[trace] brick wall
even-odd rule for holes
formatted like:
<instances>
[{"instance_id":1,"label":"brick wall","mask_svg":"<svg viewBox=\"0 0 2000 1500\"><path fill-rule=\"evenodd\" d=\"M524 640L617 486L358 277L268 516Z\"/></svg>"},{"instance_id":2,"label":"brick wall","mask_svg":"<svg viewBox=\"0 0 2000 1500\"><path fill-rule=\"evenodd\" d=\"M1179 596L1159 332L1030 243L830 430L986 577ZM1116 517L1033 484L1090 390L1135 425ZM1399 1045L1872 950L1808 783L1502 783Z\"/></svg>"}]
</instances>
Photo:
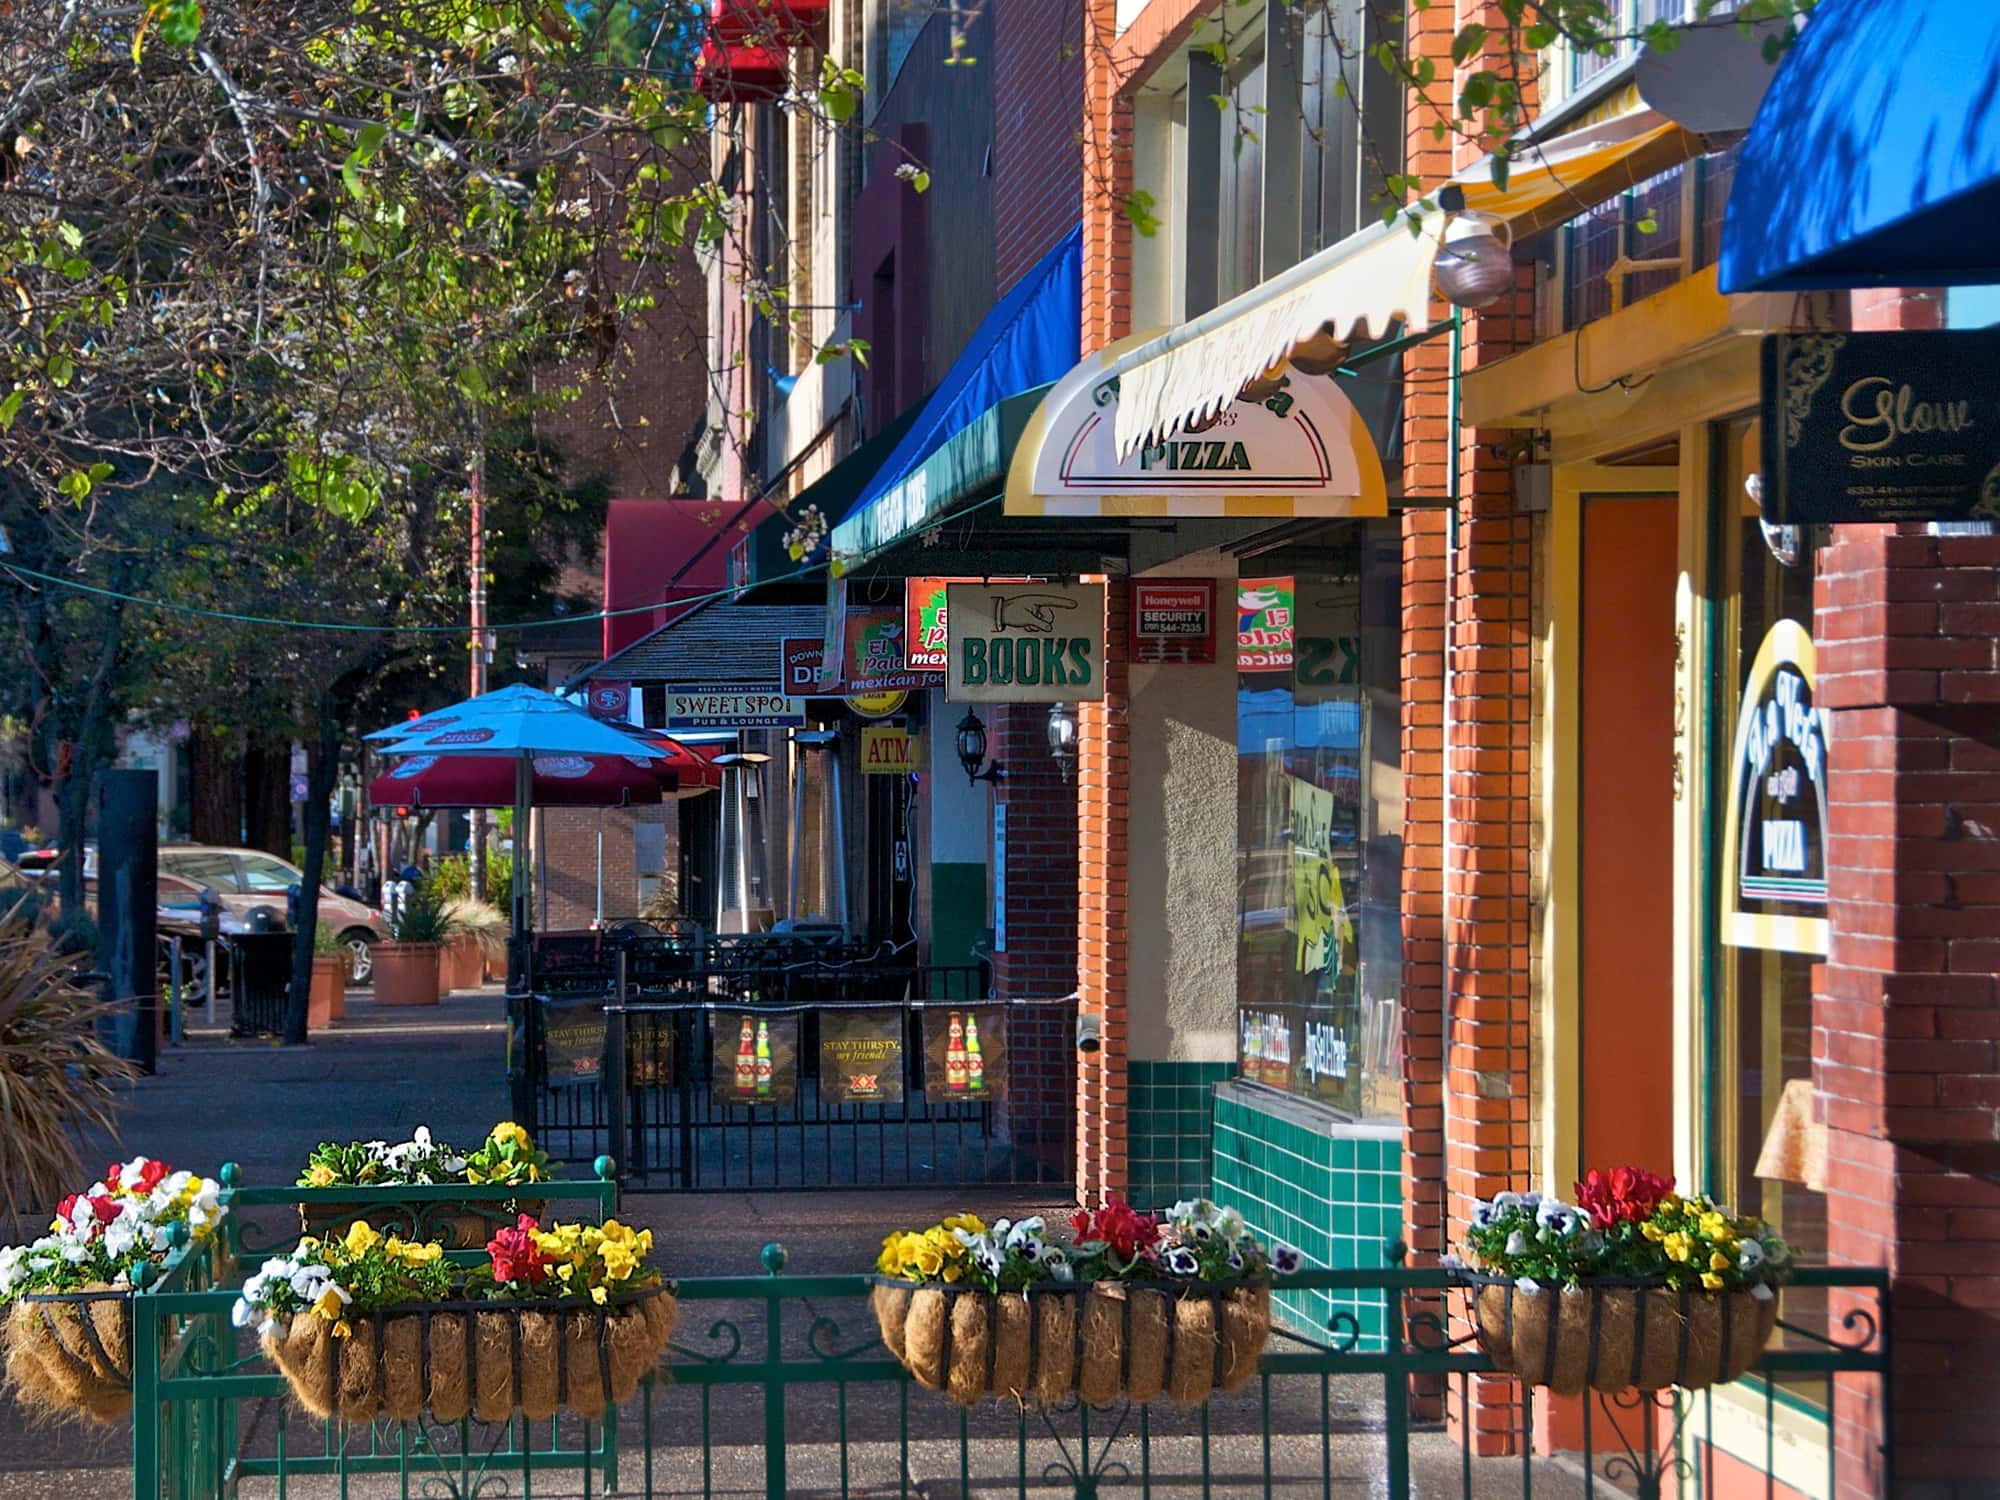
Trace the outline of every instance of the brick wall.
<instances>
[{"instance_id":1,"label":"brick wall","mask_svg":"<svg viewBox=\"0 0 2000 1500\"><path fill-rule=\"evenodd\" d=\"M1082 208L1082 147L1078 128L1083 98L1083 0L1014 0L995 9L993 28L995 292L1002 297L1076 223Z\"/></svg>"},{"instance_id":2,"label":"brick wall","mask_svg":"<svg viewBox=\"0 0 2000 1500\"><path fill-rule=\"evenodd\" d=\"M607 920L636 914L639 904L633 828L639 822L666 823L666 867L670 872L677 867L678 805L669 802L653 808L592 810L547 808L538 813L545 845L543 858L547 868L547 916L541 919L542 886L536 888L538 927L548 931L571 931L589 928L596 913L598 834L603 833L603 910Z\"/></svg>"},{"instance_id":3,"label":"brick wall","mask_svg":"<svg viewBox=\"0 0 2000 1500\"><path fill-rule=\"evenodd\" d=\"M1128 1184L1126 1136L1128 837L1129 787L1126 642L1127 602L1124 580L1106 581L1105 699L1079 705L1079 782L1078 979L1079 1009L1098 1018L1102 1030L1098 1051L1079 1055L1077 1178L1080 1200L1094 1206L1111 1193L1124 1193Z\"/></svg>"},{"instance_id":4,"label":"brick wall","mask_svg":"<svg viewBox=\"0 0 2000 1500\"><path fill-rule=\"evenodd\" d=\"M1819 701L1830 710L1828 883L1832 939L1827 963L1815 971L1814 1076L1828 1127L1828 1248L1833 1263L1885 1265L1891 1270L1897 1493L1939 1500L2000 1493L2000 1435L1990 1417L2000 1400L2000 992L2000 623L2000 538L1933 538L1915 528L1837 527L1834 545L1822 551L1815 593ZM1842 1394L1838 1441L1841 1497L1877 1494L1885 1420L1868 1385Z\"/></svg>"},{"instance_id":5,"label":"brick wall","mask_svg":"<svg viewBox=\"0 0 2000 1500\"><path fill-rule=\"evenodd\" d=\"M993 796L1008 809L1006 876L1007 950L994 956L996 986L1003 996L1037 998L1066 996L1077 988L1078 876L1078 809L1076 784L1062 779L1047 749L1047 705L997 705L988 717L989 757L1004 764L1006 774Z\"/></svg>"}]
</instances>

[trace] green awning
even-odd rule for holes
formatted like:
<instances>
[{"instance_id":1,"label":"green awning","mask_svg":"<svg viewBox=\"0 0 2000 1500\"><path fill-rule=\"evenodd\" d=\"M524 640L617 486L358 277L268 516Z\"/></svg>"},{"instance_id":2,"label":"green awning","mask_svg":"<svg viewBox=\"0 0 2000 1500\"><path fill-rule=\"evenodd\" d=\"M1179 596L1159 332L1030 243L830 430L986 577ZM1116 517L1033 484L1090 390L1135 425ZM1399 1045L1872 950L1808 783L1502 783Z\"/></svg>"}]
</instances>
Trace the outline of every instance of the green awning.
<instances>
[{"instance_id":1,"label":"green awning","mask_svg":"<svg viewBox=\"0 0 2000 1500\"><path fill-rule=\"evenodd\" d=\"M922 412L925 403L915 402L882 430L859 445L785 507L792 517L812 505L834 525L846 517L872 478ZM800 567L785 548L784 537L796 523L785 514L768 516L750 535L748 584L752 585L790 576Z\"/></svg>"},{"instance_id":2,"label":"green awning","mask_svg":"<svg viewBox=\"0 0 2000 1500\"><path fill-rule=\"evenodd\" d=\"M954 434L896 486L833 528L831 547L832 568L837 575L853 571L946 518L999 495L1004 488L1009 463L1030 418L1048 388L1044 386L1009 397L989 408Z\"/></svg>"}]
</instances>

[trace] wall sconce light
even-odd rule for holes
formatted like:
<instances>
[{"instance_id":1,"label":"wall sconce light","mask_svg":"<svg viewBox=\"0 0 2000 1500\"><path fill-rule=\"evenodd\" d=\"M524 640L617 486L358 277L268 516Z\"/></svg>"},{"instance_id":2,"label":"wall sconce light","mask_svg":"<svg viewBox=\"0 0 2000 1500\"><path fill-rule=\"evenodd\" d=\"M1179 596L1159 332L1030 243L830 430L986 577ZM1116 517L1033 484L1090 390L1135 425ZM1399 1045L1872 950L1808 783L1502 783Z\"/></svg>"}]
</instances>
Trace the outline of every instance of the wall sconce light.
<instances>
[{"instance_id":1,"label":"wall sconce light","mask_svg":"<svg viewBox=\"0 0 2000 1500\"><path fill-rule=\"evenodd\" d=\"M1047 723L1047 735L1049 751L1065 784L1071 780L1078 761L1078 725L1075 705L1059 702L1051 705Z\"/></svg>"},{"instance_id":2,"label":"wall sconce light","mask_svg":"<svg viewBox=\"0 0 2000 1500\"><path fill-rule=\"evenodd\" d=\"M1511 252L1511 229L1502 221L1474 211L1456 214L1446 225L1434 266L1434 279L1442 296L1459 307L1477 309L1491 305L1514 285L1515 275Z\"/></svg>"},{"instance_id":3,"label":"wall sconce light","mask_svg":"<svg viewBox=\"0 0 2000 1500\"><path fill-rule=\"evenodd\" d=\"M957 756L971 783L982 781L997 782L1004 777L1004 767L998 763L987 765L983 771L979 768L986 762L988 746L986 727L973 710L969 709L957 727L955 741Z\"/></svg>"}]
</instances>

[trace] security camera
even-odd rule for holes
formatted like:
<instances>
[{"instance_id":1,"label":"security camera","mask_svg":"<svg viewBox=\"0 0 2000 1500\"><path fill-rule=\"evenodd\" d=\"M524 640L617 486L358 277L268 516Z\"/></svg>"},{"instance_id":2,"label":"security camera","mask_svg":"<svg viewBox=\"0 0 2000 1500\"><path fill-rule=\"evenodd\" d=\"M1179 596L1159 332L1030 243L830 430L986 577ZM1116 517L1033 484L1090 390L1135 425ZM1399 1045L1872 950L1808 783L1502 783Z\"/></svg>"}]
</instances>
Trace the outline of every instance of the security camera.
<instances>
[{"instance_id":1,"label":"security camera","mask_svg":"<svg viewBox=\"0 0 2000 1500\"><path fill-rule=\"evenodd\" d=\"M1095 1012L1079 1011L1077 1019L1076 1046L1078 1051L1084 1053L1095 1053L1101 1049L1102 1017Z\"/></svg>"}]
</instances>

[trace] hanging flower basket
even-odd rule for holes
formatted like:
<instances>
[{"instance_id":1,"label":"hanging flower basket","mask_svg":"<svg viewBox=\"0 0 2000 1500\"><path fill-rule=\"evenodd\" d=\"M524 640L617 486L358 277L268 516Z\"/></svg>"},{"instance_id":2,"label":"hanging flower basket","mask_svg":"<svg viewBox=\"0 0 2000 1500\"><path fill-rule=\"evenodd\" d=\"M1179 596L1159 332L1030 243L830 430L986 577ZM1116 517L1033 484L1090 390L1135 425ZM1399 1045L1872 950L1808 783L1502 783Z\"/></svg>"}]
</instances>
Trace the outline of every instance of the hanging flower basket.
<instances>
[{"instance_id":1,"label":"hanging flower basket","mask_svg":"<svg viewBox=\"0 0 2000 1500\"><path fill-rule=\"evenodd\" d=\"M1258 1282L1148 1287L1123 1282L991 1292L940 1283L919 1284L879 1277L871 1299L884 1344L921 1386L969 1407L989 1398L1047 1407L1074 1394L1084 1405L1103 1406L1121 1399L1140 1406L1164 1397L1183 1405L1201 1404L1216 1390L1235 1391L1251 1380L1270 1329L1269 1286Z\"/></svg>"},{"instance_id":2,"label":"hanging flower basket","mask_svg":"<svg viewBox=\"0 0 2000 1500\"><path fill-rule=\"evenodd\" d=\"M376 1202L361 1196L352 1201L303 1202L299 1205L302 1233L315 1237L342 1234L354 1221L363 1220L387 1229L392 1221L410 1237L441 1242L449 1250L479 1249L487 1243L495 1229L511 1223L522 1213L539 1220L547 1210L545 1199L497 1200L476 1205L449 1202L420 1204L398 1201L394 1188L376 1190ZM406 1215L412 1222L400 1222Z\"/></svg>"},{"instance_id":3,"label":"hanging flower basket","mask_svg":"<svg viewBox=\"0 0 2000 1500\"><path fill-rule=\"evenodd\" d=\"M1734 1215L1704 1195L1676 1193L1667 1179L1629 1165L1609 1172L1593 1170L1576 1186L1575 1205L1533 1192L1504 1192L1475 1205L1466 1239L1472 1318L1481 1346L1498 1369L1559 1394L1705 1388L1734 1380L1754 1365L1776 1326L1778 1287L1789 1271L1791 1250L1759 1217Z\"/></svg>"},{"instance_id":4,"label":"hanging flower basket","mask_svg":"<svg viewBox=\"0 0 2000 1500\"><path fill-rule=\"evenodd\" d=\"M426 1413L442 1424L466 1418L498 1423L518 1413L539 1420L564 1410L591 1421L633 1396L644 1377L656 1367L677 1322L677 1303L670 1287L662 1286L616 1305L598 1306L585 1299L521 1301L450 1301L394 1307L351 1319L345 1336L324 1319L300 1312L262 1337L263 1350L284 1376L297 1402L314 1416L359 1424L376 1420L413 1421Z\"/></svg>"},{"instance_id":5,"label":"hanging flower basket","mask_svg":"<svg viewBox=\"0 0 2000 1500\"><path fill-rule=\"evenodd\" d=\"M517 1413L542 1419L564 1410L593 1421L632 1395L666 1348L678 1317L674 1289L646 1264L654 1237L618 1223L541 1225L526 1214L487 1243L488 1263L469 1266L447 1260L442 1243L407 1241L358 1220L342 1239L304 1240L293 1254L270 1259L245 1282L232 1318L238 1327L255 1326L264 1354L282 1373L300 1405L314 1416L358 1424L378 1419L500 1422Z\"/></svg>"},{"instance_id":6,"label":"hanging flower basket","mask_svg":"<svg viewBox=\"0 0 2000 1500\"><path fill-rule=\"evenodd\" d=\"M299 1202L302 1233L312 1237L343 1234L358 1219L386 1231L393 1226L412 1241L436 1240L450 1250L483 1249L495 1230L512 1224L521 1213L539 1221L546 1210L546 1199L534 1197L418 1202L397 1195L397 1188L466 1185L483 1188L531 1185L548 1179L552 1165L524 1128L508 1120L495 1125L479 1149L466 1155L433 1138L427 1126L417 1125L410 1140L393 1146L381 1141L320 1144L313 1151L296 1185L311 1189L355 1188L354 1198L312 1198Z\"/></svg>"},{"instance_id":7,"label":"hanging flower basket","mask_svg":"<svg viewBox=\"0 0 2000 1500\"><path fill-rule=\"evenodd\" d=\"M1481 1346L1497 1368L1562 1395L1575 1395L1589 1388L1613 1394L1630 1389L1653 1391L1669 1387L1697 1390L1737 1379L1755 1363L1774 1330L1778 1301L1767 1289L1714 1292L1652 1284L1582 1282L1572 1287L1538 1287L1529 1292L1510 1280L1479 1278L1473 1294L1474 1321Z\"/></svg>"},{"instance_id":8,"label":"hanging flower basket","mask_svg":"<svg viewBox=\"0 0 2000 1500\"><path fill-rule=\"evenodd\" d=\"M35 1415L79 1415L106 1425L122 1421L131 1411L132 1333L130 1290L102 1286L75 1293L26 1294L11 1306L4 1327L5 1367L16 1401Z\"/></svg>"}]
</instances>

